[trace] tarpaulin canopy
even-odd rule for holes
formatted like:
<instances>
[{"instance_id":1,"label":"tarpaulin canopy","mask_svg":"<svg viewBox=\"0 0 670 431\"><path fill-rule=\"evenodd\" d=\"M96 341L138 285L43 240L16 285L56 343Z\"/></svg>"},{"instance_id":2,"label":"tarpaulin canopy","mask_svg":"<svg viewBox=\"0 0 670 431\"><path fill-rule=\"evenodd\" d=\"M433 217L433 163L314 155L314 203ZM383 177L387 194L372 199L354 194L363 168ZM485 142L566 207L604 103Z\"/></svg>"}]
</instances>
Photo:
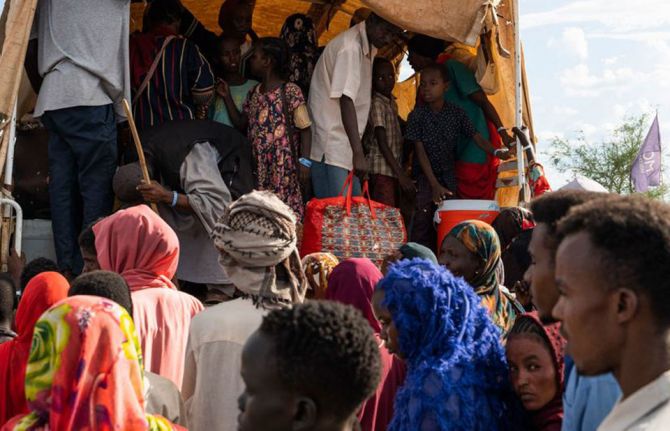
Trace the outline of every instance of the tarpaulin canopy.
<instances>
[{"instance_id":1,"label":"tarpaulin canopy","mask_svg":"<svg viewBox=\"0 0 670 431\"><path fill-rule=\"evenodd\" d=\"M428 35L440 39L459 42L472 46L476 45L478 38L487 22L492 20L495 13L495 8L501 0L415 0L411 1L403 0L364 0L365 4L381 16L408 30Z\"/></svg>"},{"instance_id":2,"label":"tarpaulin canopy","mask_svg":"<svg viewBox=\"0 0 670 431\"><path fill-rule=\"evenodd\" d=\"M254 15L254 27L261 36L277 35L286 17L294 13L305 13L313 18L325 11L325 18L329 23L327 31L323 32L320 42L324 44L349 26L350 18L356 10L362 7L368 7L388 20L409 31L426 34L441 39L460 42L475 47L478 38L486 24L493 19L494 9L502 0L345 0L256 0ZM221 1L191 0L182 0L183 4L190 10L209 28L213 30L218 29L217 20Z\"/></svg>"},{"instance_id":3,"label":"tarpaulin canopy","mask_svg":"<svg viewBox=\"0 0 670 431\"><path fill-rule=\"evenodd\" d=\"M320 35L319 44L324 45L341 32L348 28L352 17L356 10L365 6L360 0L255 0L253 27L259 36L277 36L286 18L294 13L302 13L311 17L314 21ZM203 0L182 0L183 5L189 9L207 28L213 31L220 31L218 24L218 15L222 0L213 1Z\"/></svg>"}]
</instances>

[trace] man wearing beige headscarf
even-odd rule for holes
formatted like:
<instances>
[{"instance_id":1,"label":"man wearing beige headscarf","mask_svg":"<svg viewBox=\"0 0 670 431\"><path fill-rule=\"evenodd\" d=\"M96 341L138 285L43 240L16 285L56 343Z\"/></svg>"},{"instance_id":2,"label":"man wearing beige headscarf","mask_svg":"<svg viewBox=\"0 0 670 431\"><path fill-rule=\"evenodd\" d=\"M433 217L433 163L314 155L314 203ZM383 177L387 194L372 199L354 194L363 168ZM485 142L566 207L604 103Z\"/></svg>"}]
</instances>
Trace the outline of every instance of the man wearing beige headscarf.
<instances>
[{"instance_id":1,"label":"man wearing beige headscarf","mask_svg":"<svg viewBox=\"0 0 670 431\"><path fill-rule=\"evenodd\" d=\"M267 310L290 306L303 302L307 284L296 246L296 219L290 208L270 192L255 191L241 197L229 207L214 229L215 244L221 255L221 262L228 276L238 291L238 298L212 307L199 314L191 323L182 391L189 419L189 427L192 431L207 430L233 431L237 429L237 397L245 389L239 373L242 348L247 339L259 326Z\"/></svg>"}]
</instances>

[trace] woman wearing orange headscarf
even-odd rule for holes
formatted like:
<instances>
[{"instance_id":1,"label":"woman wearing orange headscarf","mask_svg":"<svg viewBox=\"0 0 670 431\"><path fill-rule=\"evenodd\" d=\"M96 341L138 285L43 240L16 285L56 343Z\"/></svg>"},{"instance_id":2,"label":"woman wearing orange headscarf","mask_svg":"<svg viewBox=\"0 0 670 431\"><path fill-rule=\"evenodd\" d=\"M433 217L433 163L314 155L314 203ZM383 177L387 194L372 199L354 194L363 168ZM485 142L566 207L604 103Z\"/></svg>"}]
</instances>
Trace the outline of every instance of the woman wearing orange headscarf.
<instances>
[{"instance_id":1,"label":"woman wearing orange headscarf","mask_svg":"<svg viewBox=\"0 0 670 431\"><path fill-rule=\"evenodd\" d=\"M28 414L15 417L1 429L19 431L26 430L148 430L153 431L182 430L162 417L147 415L144 409L142 359L139 345L132 320L123 308L110 300L91 296L74 296L61 301L48 310L36 323L25 377L25 390L30 410Z\"/></svg>"},{"instance_id":2,"label":"woman wearing orange headscarf","mask_svg":"<svg viewBox=\"0 0 670 431\"><path fill-rule=\"evenodd\" d=\"M132 292L134 321L138 332L147 369L172 381L181 388L186 347L191 318L203 309L203 305L195 298L178 290L172 281L177 269L179 254L179 244L176 234L164 221L147 206L140 205L116 213L97 223L94 227L96 253L100 269L118 273L126 280Z\"/></svg>"},{"instance_id":3,"label":"woman wearing orange headscarf","mask_svg":"<svg viewBox=\"0 0 670 431\"><path fill-rule=\"evenodd\" d=\"M35 325L42 314L54 304L67 297L69 286L68 282L60 273L46 272L35 276L27 285L19 303L16 315L16 323L17 337L10 341L0 344L0 424L3 424L16 415L29 412L25 394L25 384L26 366L31 346Z\"/></svg>"}]
</instances>

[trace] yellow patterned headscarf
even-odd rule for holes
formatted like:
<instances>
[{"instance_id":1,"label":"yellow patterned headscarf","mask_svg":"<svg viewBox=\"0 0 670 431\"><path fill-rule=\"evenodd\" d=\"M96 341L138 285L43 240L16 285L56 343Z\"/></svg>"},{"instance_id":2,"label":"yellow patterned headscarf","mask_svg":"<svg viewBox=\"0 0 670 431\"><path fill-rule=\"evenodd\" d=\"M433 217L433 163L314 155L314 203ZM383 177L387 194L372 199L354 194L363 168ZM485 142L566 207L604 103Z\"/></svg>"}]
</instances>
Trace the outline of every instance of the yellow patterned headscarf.
<instances>
[{"instance_id":1,"label":"yellow patterned headscarf","mask_svg":"<svg viewBox=\"0 0 670 431\"><path fill-rule=\"evenodd\" d=\"M312 299L324 299L328 286L328 278L333 270L339 263L338 258L332 254L328 253L314 253L306 256L302 259L302 263L306 278L310 287L310 295Z\"/></svg>"},{"instance_id":2,"label":"yellow patterned headscarf","mask_svg":"<svg viewBox=\"0 0 670 431\"><path fill-rule=\"evenodd\" d=\"M449 235L457 239L472 253L478 256L484 263L484 268L477 278L470 283L478 294L483 294L490 293L497 288L498 284L496 276L496 269L500 261L501 257L500 243L497 234L492 226L480 220L469 220L459 224L450 231Z\"/></svg>"},{"instance_id":3,"label":"yellow patterned headscarf","mask_svg":"<svg viewBox=\"0 0 670 431\"><path fill-rule=\"evenodd\" d=\"M161 417L148 415L144 412L142 356L140 346L132 319L124 309L114 302L102 298L89 296L75 296L61 301L45 312L36 325L26 371L25 391L30 413L22 417L14 419L2 429L23 430L61 429L128 430L167 430L180 429Z\"/></svg>"},{"instance_id":4,"label":"yellow patterned headscarf","mask_svg":"<svg viewBox=\"0 0 670 431\"><path fill-rule=\"evenodd\" d=\"M452 229L449 235L455 237L472 253L478 256L484 263L483 270L470 284L482 300L482 305L487 308L492 319L501 329L504 335L510 330L518 314L523 313L523 308L507 290L498 283L497 271L501 263L501 252L500 243L496 232L492 226L479 220L470 220L461 223Z\"/></svg>"}]
</instances>

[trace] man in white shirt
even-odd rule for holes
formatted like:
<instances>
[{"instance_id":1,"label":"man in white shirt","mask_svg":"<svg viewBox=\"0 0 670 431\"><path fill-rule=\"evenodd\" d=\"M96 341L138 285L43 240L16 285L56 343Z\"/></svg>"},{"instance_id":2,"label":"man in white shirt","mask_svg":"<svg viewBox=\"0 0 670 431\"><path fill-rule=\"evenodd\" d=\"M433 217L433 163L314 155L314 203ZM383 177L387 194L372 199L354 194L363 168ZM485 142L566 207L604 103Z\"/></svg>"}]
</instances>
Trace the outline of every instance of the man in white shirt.
<instances>
[{"instance_id":1,"label":"man in white shirt","mask_svg":"<svg viewBox=\"0 0 670 431\"><path fill-rule=\"evenodd\" d=\"M670 206L638 195L594 200L575 209L558 224L558 235L562 239L556 255L556 283L561 294L552 314L562 322L562 330L568 341L567 351L571 354L580 374L592 376L612 372L621 386L622 396L600 427L598 431L646 431L670 429Z\"/></svg>"},{"instance_id":2,"label":"man in white shirt","mask_svg":"<svg viewBox=\"0 0 670 431\"><path fill-rule=\"evenodd\" d=\"M315 67L311 83L309 97L309 107L313 122L313 133L311 154L313 187L316 197L321 198L338 196L341 192L349 171L354 171L360 179L367 175L368 167L361 141L368 119L371 104L372 88L372 66L377 50L391 43L393 39L402 30L373 13L367 20L342 33L328 44ZM356 180L354 186L354 194L360 194L360 183Z\"/></svg>"},{"instance_id":3,"label":"man in white shirt","mask_svg":"<svg viewBox=\"0 0 670 431\"><path fill-rule=\"evenodd\" d=\"M82 227L111 213L113 205L112 178L117 166L117 121L125 117L121 103L123 98L130 100L129 39L130 0L40 0L36 15L37 43L37 63L39 75L43 78L38 93L34 116L39 117L49 132L49 188L55 248L60 269L67 274L78 274L83 266L77 239Z\"/></svg>"}]
</instances>

